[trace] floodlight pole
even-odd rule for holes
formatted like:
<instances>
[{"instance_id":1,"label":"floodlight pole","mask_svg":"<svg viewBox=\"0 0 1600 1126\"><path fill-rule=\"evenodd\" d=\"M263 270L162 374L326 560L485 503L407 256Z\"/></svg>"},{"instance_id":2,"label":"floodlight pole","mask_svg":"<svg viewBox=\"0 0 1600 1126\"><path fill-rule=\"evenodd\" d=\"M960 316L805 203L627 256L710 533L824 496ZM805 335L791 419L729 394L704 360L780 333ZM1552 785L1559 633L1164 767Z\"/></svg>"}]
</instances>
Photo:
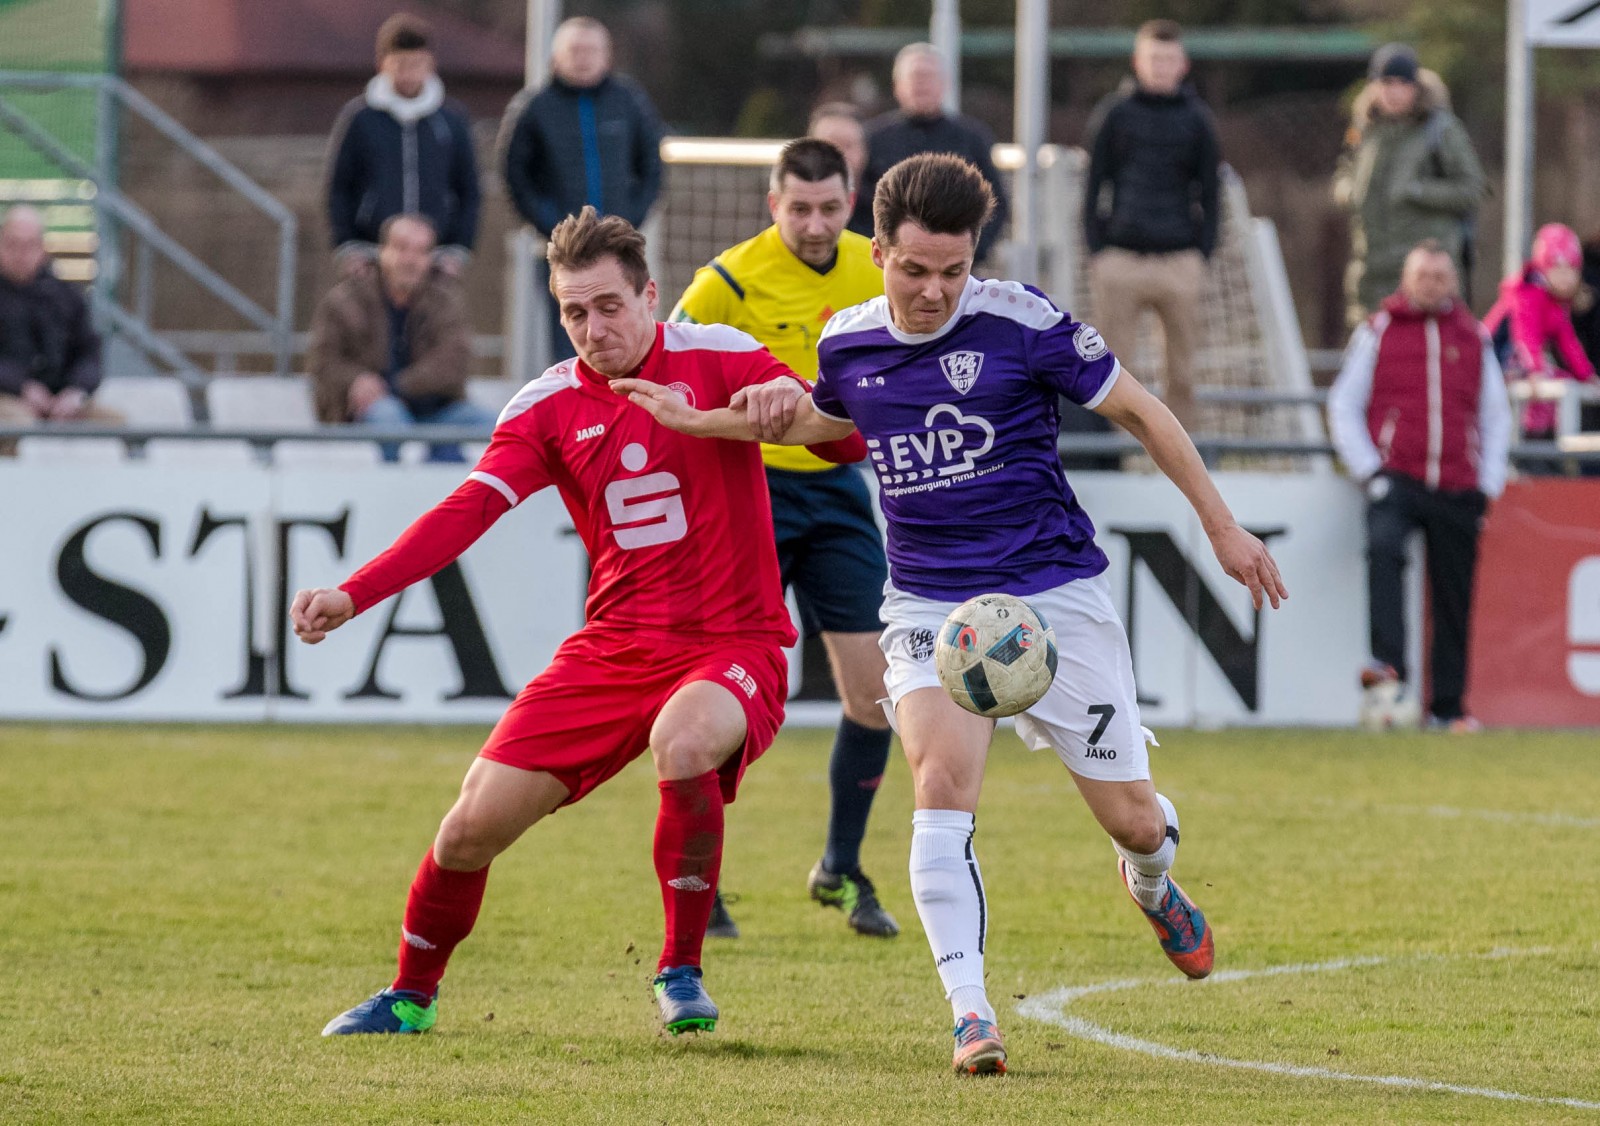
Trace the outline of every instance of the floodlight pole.
<instances>
[{"instance_id":1,"label":"floodlight pole","mask_svg":"<svg viewBox=\"0 0 1600 1126\"><path fill-rule=\"evenodd\" d=\"M561 16L561 0L527 0L527 10L525 44L525 86L536 89L543 86L548 79L553 35Z\"/></svg>"},{"instance_id":2,"label":"floodlight pole","mask_svg":"<svg viewBox=\"0 0 1600 1126\"><path fill-rule=\"evenodd\" d=\"M962 57L959 0L933 0L930 24L930 43L943 55L947 65L947 81L944 98L944 109L949 115L959 112L961 101L961 71Z\"/></svg>"},{"instance_id":3,"label":"floodlight pole","mask_svg":"<svg viewBox=\"0 0 1600 1126\"><path fill-rule=\"evenodd\" d=\"M509 237L504 335L503 377L520 382L532 379L551 355L550 317L547 311L548 294L539 291L535 263L539 253L539 237L527 224L521 224ZM525 87L534 91L544 86L549 79L552 39L561 15L561 0L527 0L525 47Z\"/></svg>"},{"instance_id":4,"label":"floodlight pole","mask_svg":"<svg viewBox=\"0 0 1600 1126\"><path fill-rule=\"evenodd\" d=\"M1518 273L1522 266L1532 225L1532 197L1534 138L1532 46L1529 41L1527 0L1508 0L1506 52L1506 113L1504 207L1503 277Z\"/></svg>"},{"instance_id":5,"label":"floodlight pole","mask_svg":"<svg viewBox=\"0 0 1600 1126\"><path fill-rule=\"evenodd\" d=\"M1013 185L1013 277L1028 284L1037 284L1039 277L1040 176L1039 152L1046 139L1050 85L1049 60L1050 0L1016 0L1016 22L1014 100L1014 135L1024 158Z\"/></svg>"}]
</instances>

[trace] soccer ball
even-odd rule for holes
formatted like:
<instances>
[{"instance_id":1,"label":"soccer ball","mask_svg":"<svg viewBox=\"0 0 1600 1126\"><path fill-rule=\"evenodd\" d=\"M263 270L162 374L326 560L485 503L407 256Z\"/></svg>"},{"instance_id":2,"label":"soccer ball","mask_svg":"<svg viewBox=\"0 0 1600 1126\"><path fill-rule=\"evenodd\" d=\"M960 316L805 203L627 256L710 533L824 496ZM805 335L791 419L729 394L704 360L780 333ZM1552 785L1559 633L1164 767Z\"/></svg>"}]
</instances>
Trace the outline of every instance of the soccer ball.
<instances>
[{"instance_id":1,"label":"soccer ball","mask_svg":"<svg viewBox=\"0 0 1600 1126\"><path fill-rule=\"evenodd\" d=\"M960 605L946 620L939 633L935 649L935 666L940 682L960 706L974 714L994 718L1014 715L1034 705L1053 683L1058 661L1054 632L1027 602L1011 595L996 593L977 596Z\"/></svg>"}]
</instances>

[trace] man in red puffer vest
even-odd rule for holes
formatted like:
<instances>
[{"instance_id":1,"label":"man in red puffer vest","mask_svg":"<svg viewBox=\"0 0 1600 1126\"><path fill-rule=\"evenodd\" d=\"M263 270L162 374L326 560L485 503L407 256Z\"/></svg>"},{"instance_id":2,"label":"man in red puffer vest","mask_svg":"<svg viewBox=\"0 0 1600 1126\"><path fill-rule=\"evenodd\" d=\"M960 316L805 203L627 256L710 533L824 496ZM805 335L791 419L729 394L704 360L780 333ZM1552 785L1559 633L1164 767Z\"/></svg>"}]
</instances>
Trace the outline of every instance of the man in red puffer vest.
<instances>
[{"instance_id":1,"label":"man in red puffer vest","mask_svg":"<svg viewBox=\"0 0 1600 1126\"><path fill-rule=\"evenodd\" d=\"M1488 499L1499 495L1505 483L1512 418L1504 380L1487 333L1460 300L1454 260L1441 245L1431 240L1418 244L1406 257L1400 287L1353 335L1329 398L1328 410L1334 445L1352 478L1364 484L1367 494L1369 620L1372 661L1363 671L1364 721L1377 726L1418 713L1417 699L1408 686L1403 588L1407 538L1418 529L1424 536L1432 609L1432 696L1428 725L1459 731L1477 730L1463 706L1470 602L1479 530ZM1382 718L1371 714L1377 700L1388 701Z\"/></svg>"}]
</instances>

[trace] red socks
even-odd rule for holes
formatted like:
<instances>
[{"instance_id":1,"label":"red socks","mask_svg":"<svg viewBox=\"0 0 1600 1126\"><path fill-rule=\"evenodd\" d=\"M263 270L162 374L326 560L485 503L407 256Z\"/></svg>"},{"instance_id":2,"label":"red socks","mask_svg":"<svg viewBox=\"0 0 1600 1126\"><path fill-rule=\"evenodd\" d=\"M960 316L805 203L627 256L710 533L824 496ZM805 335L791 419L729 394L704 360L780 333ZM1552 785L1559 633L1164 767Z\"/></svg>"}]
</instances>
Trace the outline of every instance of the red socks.
<instances>
[{"instance_id":1,"label":"red socks","mask_svg":"<svg viewBox=\"0 0 1600 1126\"><path fill-rule=\"evenodd\" d=\"M696 778L659 781L661 800L654 841L654 863L661 885L665 917L665 940L658 968L700 965L703 942L720 873L724 826L724 801L717 773L709 772Z\"/></svg>"},{"instance_id":2,"label":"red socks","mask_svg":"<svg viewBox=\"0 0 1600 1126\"><path fill-rule=\"evenodd\" d=\"M709 772L696 778L658 782L661 798L654 843L654 861L662 889L665 918L665 939L659 967L698 966L721 865L724 823L724 801L717 773ZM471 932L482 904L489 867L470 873L439 868L430 847L418 870L408 896L399 951L399 970L391 988L434 996L454 948Z\"/></svg>"},{"instance_id":3,"label":"red socks","mask_svg":"<svg viewBox=\"0 0 1600 1126\"><path fill-rule=\"evenodd\" d=\"M431 846L419 868L408 897L399 949L399 970L391 988L433 996L445 971L448 960L454 949L472 930L483 899L489 867L472 872L447 870L437 866Z\"/></svg>"}]
</instances>

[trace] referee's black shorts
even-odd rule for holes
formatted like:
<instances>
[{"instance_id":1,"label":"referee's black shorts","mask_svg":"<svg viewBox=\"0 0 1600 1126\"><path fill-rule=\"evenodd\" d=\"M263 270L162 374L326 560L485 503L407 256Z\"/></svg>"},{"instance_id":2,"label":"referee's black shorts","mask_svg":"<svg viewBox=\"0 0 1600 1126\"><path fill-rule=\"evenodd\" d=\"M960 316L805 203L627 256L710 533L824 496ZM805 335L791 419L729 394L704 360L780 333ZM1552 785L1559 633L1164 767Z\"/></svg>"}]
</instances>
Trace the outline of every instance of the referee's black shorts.
<instances>
[{"instance_id":1,"label":"referee's black shorts","mask_svg":"<svg viewBox=\"0 0 1600 1126\"><path fill-rule=\"evenodd\" d=\"M879 614L888 573L881 533L874 514L868 485L858 469L850 465L816 472L803 472L766 468L771 499L778 557L783 584L794 588L805 634L810 637L822 631L848 633L879 633L883 627Z\"/></svg>"}]
</instances>

